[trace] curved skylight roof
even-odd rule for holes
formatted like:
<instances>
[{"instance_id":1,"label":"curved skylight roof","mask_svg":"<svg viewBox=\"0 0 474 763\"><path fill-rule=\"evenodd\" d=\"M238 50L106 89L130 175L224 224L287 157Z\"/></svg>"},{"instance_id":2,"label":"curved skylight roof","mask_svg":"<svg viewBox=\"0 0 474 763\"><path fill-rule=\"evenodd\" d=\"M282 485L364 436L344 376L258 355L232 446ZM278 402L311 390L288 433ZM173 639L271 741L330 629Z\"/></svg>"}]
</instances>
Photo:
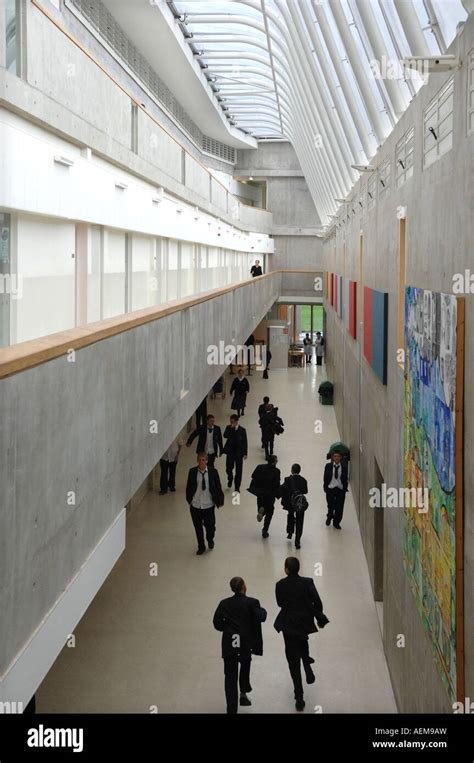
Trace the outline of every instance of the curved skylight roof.
<instances>
[{"instance_id":1,"label":"curved skylight roof","mask_svg":"<svg viewBox=\"0 0 474 763\"><path fill-rule=\"evenodd\" d=\"M328 223L337 206L335 199L346 196L358 175L351 164L365 164L388 135L422 83L422 77L400 65L401 58L444 54L456 33L457 24L468 16L460 0L208 0L174 0L174 6L182 16L187 32L193 34L186 40L198 50L222 106L231 122L259 139L286 138L294 145L322 223Z\"/></svg>"}]
</instances>

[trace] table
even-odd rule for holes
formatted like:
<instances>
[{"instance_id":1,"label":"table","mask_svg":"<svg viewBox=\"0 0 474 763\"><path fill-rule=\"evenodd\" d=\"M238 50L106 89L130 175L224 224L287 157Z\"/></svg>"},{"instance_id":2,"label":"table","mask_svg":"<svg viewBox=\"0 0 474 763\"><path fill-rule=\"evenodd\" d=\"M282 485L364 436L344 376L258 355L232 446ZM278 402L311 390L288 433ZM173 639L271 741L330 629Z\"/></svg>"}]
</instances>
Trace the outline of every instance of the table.
<instances>
[{"instance_id":1,"label":"table","mask_svg":"<svg viewBox=\"0 0 474 763\"><path fill-rule=\"evenodd\" d=\"M304 356L305 355L303 350L288 350L288 363L289 367L294 366L304 367Z\"/></svg>"}]
</instances>

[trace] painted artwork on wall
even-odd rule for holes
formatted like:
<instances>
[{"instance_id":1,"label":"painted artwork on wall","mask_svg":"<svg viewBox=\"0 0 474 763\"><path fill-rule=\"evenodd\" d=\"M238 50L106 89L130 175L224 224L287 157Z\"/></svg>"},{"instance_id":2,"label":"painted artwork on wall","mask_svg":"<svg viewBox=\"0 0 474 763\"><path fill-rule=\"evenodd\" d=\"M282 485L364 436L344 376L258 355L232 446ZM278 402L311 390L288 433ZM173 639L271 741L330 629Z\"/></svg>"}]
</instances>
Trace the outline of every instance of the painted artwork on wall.
<instances>
[{"instance_id":1,"label":"painted artwork on wall","mask_svg":"<svg viewBox=\"0 0 474 763\"><path fill-rule=\"evenodd\" d=\"M347 278L345 281L344 317L345 325L347 330L351 336L355 339L357 338L356 320L357 316L357 282Z\"/></svg>"},{"instance_id":2,"label":"painted artwork on wall","mask_svg":"<svg viewBox=\"0 0 474 763\"><path fill-rule=\"evenodd\" d=\"M367 361L383 384L387 384L387 353L388 331L388 294L364 286L364 355Z\"/></svg>"},{"instance_id":3,"label":"painted artwork on wall","mask_svg":"<svg viewBox=\"0 0 474 763\"><path fill-rule=\"evenodd\" d=\"M457 562L462 556L462 440L458 430L462 425L459 412L463 372L458 360L462 355L464 303L452 295L438 293L407 286L405 293L405 393L404 466L404 487L427 489L426 507L405 508L404 554L405 569L425 627L429 635L436 661L451 700L455 701L463 691L460 653L462 638L462 582Z\"/></svg>"}]
</instances>

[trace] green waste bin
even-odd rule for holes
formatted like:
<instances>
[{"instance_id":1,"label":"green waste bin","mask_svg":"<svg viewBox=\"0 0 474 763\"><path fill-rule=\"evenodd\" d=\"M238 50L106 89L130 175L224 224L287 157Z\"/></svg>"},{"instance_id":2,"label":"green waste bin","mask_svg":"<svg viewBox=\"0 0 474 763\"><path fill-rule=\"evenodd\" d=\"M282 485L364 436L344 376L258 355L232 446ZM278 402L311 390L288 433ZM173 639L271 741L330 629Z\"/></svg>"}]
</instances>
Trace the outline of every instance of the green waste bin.
<instances>
[{"instance_id":1,"label":"green waste bin","mask_svg":"<svg viewBox=\"0 0 474 763\"><path fill-rule=\"evenodd\" d=\"M319 396L319 400L322 405L333 405L333 399L334 389L333 385L330 381L326 381L321 383L318 390Z\"/></svg>"}]
</instances>

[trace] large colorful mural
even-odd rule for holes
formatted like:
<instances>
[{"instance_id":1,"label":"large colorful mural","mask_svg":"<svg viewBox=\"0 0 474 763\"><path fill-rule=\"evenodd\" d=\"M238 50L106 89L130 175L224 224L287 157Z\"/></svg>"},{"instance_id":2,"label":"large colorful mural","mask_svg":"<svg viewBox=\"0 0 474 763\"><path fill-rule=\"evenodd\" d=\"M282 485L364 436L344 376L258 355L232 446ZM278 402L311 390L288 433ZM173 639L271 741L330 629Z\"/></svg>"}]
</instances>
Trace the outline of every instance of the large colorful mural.
<instances>
[{"instance_id":1,"label":"large colorful mural","mask_svg":"<svg viewBox=\"0 0 474 763\"><path fill-rule=\"evenodd\" d=\"M425 627L428 631L437 663L451 699L457 699L457 614L456 553L463 550L456 548L456 517L463 507L456 502L456 466L459 470L462 452L456 454L457 308L457 301L453 295L436 293L409 286L405 292L405 427L404 432L405 488L428 488L428 507L405 508L404 558L406 572Z\"/></svg>"}]
</instances>

